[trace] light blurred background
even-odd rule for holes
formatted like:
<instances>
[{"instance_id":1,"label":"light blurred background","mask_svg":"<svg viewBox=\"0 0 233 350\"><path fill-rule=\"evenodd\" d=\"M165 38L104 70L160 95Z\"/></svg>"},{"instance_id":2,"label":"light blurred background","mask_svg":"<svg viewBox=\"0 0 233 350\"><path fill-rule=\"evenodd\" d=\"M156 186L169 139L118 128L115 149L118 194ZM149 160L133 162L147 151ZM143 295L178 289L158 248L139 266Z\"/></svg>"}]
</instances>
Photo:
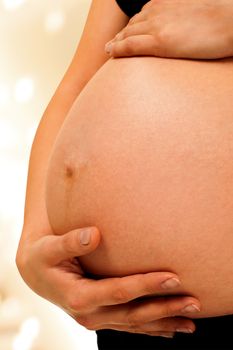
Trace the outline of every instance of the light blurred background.
<instances>
[{"instance_id":1,"label":"light blurred background","mask_svg":"<svg viewBox=\"0 0 233 350\"><path fill-rule=\"evenodd\" d=\"M52 349L61 350L97 350L95 332L89 331L80 326L70 317L57 307L36 295L22 281L15 265L15 255L22 226L24 202L29 155L34 135L40 119L55 90L71 60L80 38L90 5L91 0L0 0L0 151L0 350L48 350Z\"/></svg>"}]
</instances>

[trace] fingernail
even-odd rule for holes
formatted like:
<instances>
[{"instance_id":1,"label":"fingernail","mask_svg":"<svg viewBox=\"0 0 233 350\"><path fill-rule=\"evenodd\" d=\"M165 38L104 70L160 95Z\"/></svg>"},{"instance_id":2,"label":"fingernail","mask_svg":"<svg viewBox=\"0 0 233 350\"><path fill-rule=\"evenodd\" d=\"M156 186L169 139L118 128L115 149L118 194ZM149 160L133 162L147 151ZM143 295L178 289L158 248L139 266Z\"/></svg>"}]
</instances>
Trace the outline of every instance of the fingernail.
<instances>
[{"instance_id":1,"label":"fingernail","mask_svg":"<svg viewBox=\"0 0 233 350\"><path fill-rule=\"evenodd\" d=\"M112 49L113 44L110 42L109 42L105 44L105 51L108 53L110 53Z\"/></svg>"},{"instance_id":2,"label":"fingernail","mask_svg":"<svg viewBox=\"0 0 233 350\"><path fill-rule=\"evenodd\" d=\"M84 229L80 232L80 243L83 245L88 245L90 242L91 238L91 234L92 230L88 228Z\"/></svg>"},{"instance_id":3,"label":"fingernail","mask_svg":"<svg viewBox=\"0 0 233 350\"><path fill-rule=\"evenodd\" d=\"M168 279L161 284L161 287L164 289L171 289L179 286L182 283L176 278L170 278Z\"/></svg>"},{"instance_id":4,"label":"fingernail","mask_svg":"<svg viewBox=\"0 0 233 350\"><path fill-rule=\"evenodd\" d=\"M189 328L178 328L177 327L176 332L189 333L193 333L193 330Z\"/></svg>"},{"instance_id":5,"label":"fingernail","mask_svg":"<svg viewBox=\"0 0 233 350\"><path fill-rule=\"evenodd\" d=\"M180 311L183 313L190 313L200 311L200 309L197 305L193 304L187 306Z\"/></svg>"}]
</instances>

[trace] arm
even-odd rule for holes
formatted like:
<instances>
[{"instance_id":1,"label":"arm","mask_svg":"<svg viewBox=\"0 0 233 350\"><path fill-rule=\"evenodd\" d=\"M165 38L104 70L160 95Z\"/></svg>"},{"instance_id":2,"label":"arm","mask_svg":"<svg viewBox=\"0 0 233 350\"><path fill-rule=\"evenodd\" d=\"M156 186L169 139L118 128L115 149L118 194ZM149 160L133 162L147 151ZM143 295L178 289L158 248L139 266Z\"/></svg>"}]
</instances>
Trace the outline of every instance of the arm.
<instances>
[{"instance_id":1,"label":"arm","mask_svg":"<svg viewBox=\"0 0 233 350\"><path fill-rule=\"evenodd\" d=\"M45 202L45 181L48 162L54 142L71 107L83 88L95 73L106 61L108 57L104 51L104 43L125 25L128 19L117 6L114 0L93 0L79 45L70 65L42 117L34 139L30 155L23 228L16 259L17 266L25 282L39 295L60 307L81 324L90 329L113 328L119 326L122 330L147 333L148 328L155 336L165 332L166 336L172 334L176 328L188 328L195 329L192 320L170 317L177 315L183 315L182 309L191 303L200 305L196 298L183 296L157 301L157 313L154 309L146 311L143 318L135 322L139 306L133 305L127 302L139 297L156 293L166 295L168 289L176 292L179 284L175 284L177 276L169 272L160 272L141 274L120 278L110 278L99 281L95 281L86 278L78 262L74 257L87 254L96 249L101 237L97 228L73 230L61 236L54 235L48 219ZM145 326L143 320L148 318L153 313L153 323ZM164 282L173 277L176 279L168 282L168 286ZM162 322L158 320L167 317ZM102 20L106 17L107 21Z\"/></svg>"},{"instance_id":2,"label":"arm","mask_svg":"<svg viewBox=\"0 0 233 350\"><path fill-rule=\"evenodd\" d=\"M86 84L100 67L107 61L109 57L104 51L104 45L107 40L126 24L127 18L118 8L113 6L114 1L101 1L95 0L92 3L82 35L75 54L68 69L56 90L42 117L35 136L32 147L30 157L26 195L25 206L23 232L21 239L21 243L26 239L35 239L44 234L43 232L52 233L48 220L45 204L44 191L46 170L50 153L56 137L65 119L67 114L73 103ZM108 16L108 22L112 24L106 28L106 22L102 20L104 16Z\"/></svg>"}]
</instances>

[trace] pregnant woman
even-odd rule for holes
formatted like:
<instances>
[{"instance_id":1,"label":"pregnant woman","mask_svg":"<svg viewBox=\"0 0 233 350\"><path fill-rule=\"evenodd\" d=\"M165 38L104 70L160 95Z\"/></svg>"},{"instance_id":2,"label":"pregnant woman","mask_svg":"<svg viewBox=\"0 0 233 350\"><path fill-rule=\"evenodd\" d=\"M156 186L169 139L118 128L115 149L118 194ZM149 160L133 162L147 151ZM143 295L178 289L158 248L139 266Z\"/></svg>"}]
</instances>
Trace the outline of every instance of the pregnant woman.
<instances>
[{"instance_id":1,"label":"pregnant woman","mask_svg":"<svg viewBox=\"0 0 233 350\"><path fill-rule=\"evenodd\" d=\"M37 204L32 204L33 196L28 195L25 211L25 223L18 254L18 266L26 282L39 294L56 303L62 303L52 295L57 293L55 289L47 293L46 279L40 276L44 282L44 288L31 277L32 272L25 261L33 263L33 258L21 257L34 254L39 245L46 254L46 240L42 234L31 234L35 229L32 212L41 214L41 230L65 237L67 232L79 227L97 226L101 233L101 240L97 248L88 254L63 264L63 270L73 266L73 272L86 271L96 284L108 281L129 281L130 275L144 276L161 271L167 271L180 277L182 284L175 289L165 293L158 289L137 293L128 291L119 295L119 307L109 300L89 329L97 329L99 349L113 349L123 347L168 349L210 349L218 343L221 349L228 349L229 328L232 324L233 304L233 133L233 58L225 58L214 60L191 60L133 55L128 57L106 59L102 64L96 59L96 71L88 79L79 72L79 84L72 91L66 82L74 71L74 62L63 81L63 89L57 92L56 99L63 93L77 95L61 127L58 122L52 132L54 141L38 185L44 189ZM131 333L155 334L154 321L159 319L158 309L172 300L178 302L190 300L194 306L189 315L199 324L200 331L193 335L177 334L172 340ZM126 0L125 15L112 0L104 4L94 0L88 21L94 21L101 8L108 25L108 29L113 35L127 23L127 14L131 16L138 11ZM152 7L157 5L157 1L152 1L143 7L141 14L145 16ZM66 258L74 257L74 250L70 243ZM185 318L174 317L173 321L191 322ZM37 241L37 247L30 252L30 243ZM187 316L187 313L173 312L173 316ZM77 56L81 65L85 65L82 54ZM180 7L195 4L178 1ZM93 28L91 40L96 41L96 33ZM49 121L45 121L44 132L49 129ZM86 325L85 316L76 319ZM115 43L120 51L124 42ZM52 251L57 260L58 253L54 247ZM107 305L111 305L112 313L108 313ZM122 311L128 316L122 321ZM100 316L105 320L105 326L100 321ZM163 319L169 316L161 313ZM209 341L204 348L203 341ZM130 55L129 45L126 56ZM84 241L89 237L83 234ZM127 318L130 325L126 328ZM127 330L132 333L119 332ZM110 328L116 331L103 330ZM98 301L98 291L95 297Z\"/></svg>"}]
</instances>

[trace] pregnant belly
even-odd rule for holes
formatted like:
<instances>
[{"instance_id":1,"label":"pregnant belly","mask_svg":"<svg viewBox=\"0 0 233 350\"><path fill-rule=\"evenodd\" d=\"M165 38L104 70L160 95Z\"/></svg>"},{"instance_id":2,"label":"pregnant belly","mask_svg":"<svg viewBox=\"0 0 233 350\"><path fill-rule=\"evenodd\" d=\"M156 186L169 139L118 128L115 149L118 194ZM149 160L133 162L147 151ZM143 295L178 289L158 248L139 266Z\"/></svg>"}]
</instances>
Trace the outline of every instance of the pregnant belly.
<instances>
[{"instance_id":1,"label":"pregnant belly","mask_svg":"<svg viewBox=\"0 0 233 350\"><path fill-rule=\"evenodd\" d=\"M200 61L164 59L152 57L134 57L108 60L87 84L73 105L55 142L49 163L46 190L46 200L49 219L56 234L63 234L74 228L96 225L101 232L102 240L96 251L80 259L84 268L91 273L102 276L117 276L150 271L171 271L178 274L182 282L182 293L188 293L199 298L202 304L202 312L198 317L214 316L233 313L233 87L233 59L213 61Z\"/></svg>"}]
</instances>

